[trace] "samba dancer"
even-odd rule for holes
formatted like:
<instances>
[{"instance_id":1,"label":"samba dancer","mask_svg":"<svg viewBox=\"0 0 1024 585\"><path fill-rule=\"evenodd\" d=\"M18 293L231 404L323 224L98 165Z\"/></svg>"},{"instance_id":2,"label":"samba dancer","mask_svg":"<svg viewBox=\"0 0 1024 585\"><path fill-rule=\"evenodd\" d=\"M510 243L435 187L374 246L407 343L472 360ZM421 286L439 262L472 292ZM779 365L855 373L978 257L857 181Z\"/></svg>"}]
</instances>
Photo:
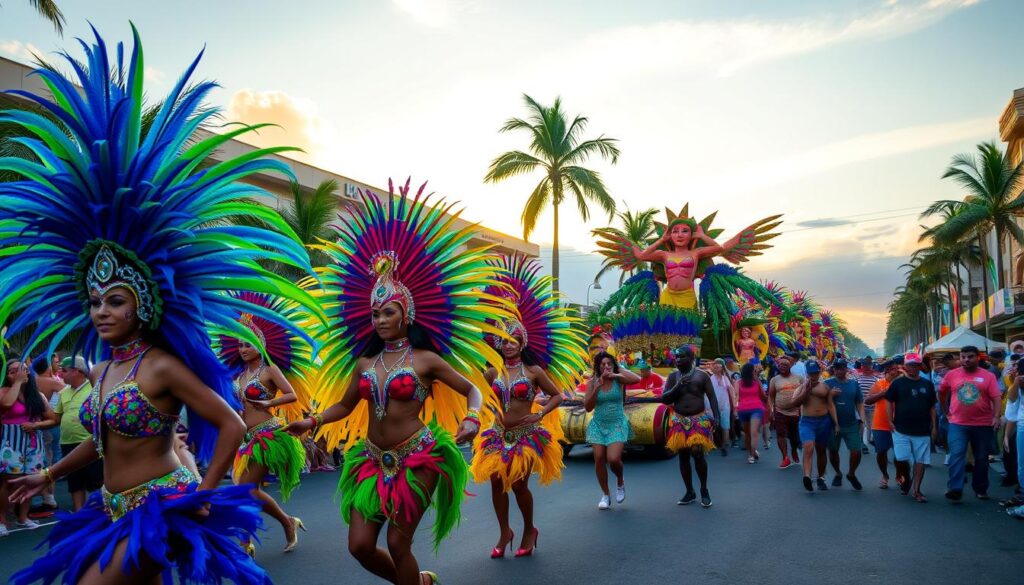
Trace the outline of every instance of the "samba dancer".
<instances>
[{"instance_id":1,"label":"samba dancer","mask_svg":"<svg viewBox=\"0 0 1024 585\"><path fill-rule=\"evenodd\" d=\"M330 449L345 437L347 450L339 485L342 518L349 524L348 550L369 572L398 585L439 582L436 574L421 570L410 546L427 507L434 507L433 543L435 549L458 522L469 469L455 443L469 441L479 432L484 366L502 359L482 338L480 331L504 335L486 320L503 320L509 315L507 302L480 291L500 284L497 269L487 263L483 250L465 248L472 235L471 228L451 232L450 207L442 203L428 208L429 196L422 197L423 187L411 198L408 184L383 199L372 192L360 194L366 210L359 218L343 219L334 240L323 245L332 262L318 271L324 287L318 291L329 320L321 354L324 365L317 403L331 405L321 413L289 425L288 431L298 434L344 419L343 424L321 429ZM376 546L383 524L387 523L387 551ZM465 402L452 400L452 391L465 397ZM458 430L455 438L445 427Z\"/></svg>"},{"instance_id":2,"label":"samba dancer","mask_svg":"<svg viewBox=\"0 0 1024 585\"><path fill-rule=\"evenodd\" d=\"M285 552L291 552L298 544L298 529L306 530L301 518L289 516L272 496L261 488L268 473L272 473L279 479L282 500L287 502L300 480L300 474L306 463L305 449L297 438L283 430L287 422L274 414L283 407L292 407L300 402L298 394L292 383L292 378L303 391L303 374L312 368L310 347L302 338L289 332L272 321L245 312L238 320L255 334L259 345L221 335L219 356L229 368L241 371L234 381L236 396L242 407L240 414L247 428L245 438L235 457L233 476L235 483L255 485L254 495L263 502L263 511L281 524L286 536ZM283 300L264 295L249 293L236 293L238 297L279 314L293 321L299 321L302 317ZM255 555L255 546L251 541L246 543L246 549L250 556ZM301 403L308 405L308 396L303 392Z\"/></svg>"},{"instance_id":3,"label":"samba dancer","mask_svg":"<svg viewBox=\"0 0 1024 585\"><path fill-rule=\"evenodd\" d=\"M509 340L496 337L492 340L504 359L502 370L489 366L486 376L495 395L500 398L501 409L492 426L476 438L471 471L476 482L489 482L500 533L498 542L491 552L491 558L502 558L514 539L509 523L509 490L513 492L523 518L524 527L522 540L515 557L531 556L537 544L540 531L533 525L533 496L529 487L530 474L537 473L541 484L546 485L561 477L564 466L559 441L563 436L557 409L563 400L555 381L563 388L574 387L585 364L587 339L582 321L569 315L552 289L550 278L539 276L539 263L517 255L502 258L499 263L519 315L504 324ZM535 400L542 395L549 397L538 411L534 408Z\"/></svg>"},{"instance_id":4,"label":"samba dancer","mask_svg":"<svg viewBox=\"0 0 1024 585\"><path fill-rule=\"evenodd\" d=\"M229 375L210 348L207 324L250 340L254 336L233 318L246 304L222 294L226 286L240 283L298 297L302 290L256 265L254 258L269 257L309 271L307 255L299 243L268 229L224 225L225 215L284 224L244 200L262 191L234 182L254 172L285 169L281 164L259 158L267 150L217 162L206 158L231 135L196 138L194 129L217 112L199 107L214 83L188 84L198 58L162 103L151 126L143 132L143 60L141 43L135 30L132 50L111 56L98 33L82 64L65 54L77 76L73 81L44 66L34 72L45 80L53 99L16 91L61 120L60 126L29 110L7 111L0 118L39 138L20 139L43 163L0 158L0 168L27 178L0 186L0 248L19 252L1 256L0 323L10 323L8 333L30 332L26 352L40 349L41 340L48 339L47 356L68 336L79 335L77 351L93 359L109 356L94 367L93 393L80 410L81 422L93 435L52 467L17 481L13 499L24 502L61 477L103 457L104 485L78 513L65 514L45 539L50 551L11 579L17 585L38 581L84 584L173 582L211 584L227 579L242 584L267 584L267 575L237 546L237 539L251 537L260 525L259 506L247 486L218 486L244 433L243 423L235 412ZM182 407L187 409L191 440L200 459L209 461L207 476L200 481L174 453L174 434Z\"/></svg>"}]
</instances>

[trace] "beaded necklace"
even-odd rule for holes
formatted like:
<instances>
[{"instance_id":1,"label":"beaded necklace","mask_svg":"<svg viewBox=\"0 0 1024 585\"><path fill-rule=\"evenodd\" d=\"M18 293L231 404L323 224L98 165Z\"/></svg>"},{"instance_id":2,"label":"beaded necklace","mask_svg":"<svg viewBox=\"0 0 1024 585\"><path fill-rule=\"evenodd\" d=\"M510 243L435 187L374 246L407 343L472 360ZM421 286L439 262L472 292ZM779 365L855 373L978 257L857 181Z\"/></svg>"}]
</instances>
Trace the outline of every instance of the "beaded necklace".
<instances>
[{"instance_id":1,"label":"beaded necklace","mask_svg":"<svg viewBox=\"0 0 1024 585\"><path fill-rule=\"evenodd\" d=\"M112 357L113 361L118 363L128 361L139 356L151 348L153 345L141 338L137 338L123 345L112 347Z\"/></svg>"}]
</instances>

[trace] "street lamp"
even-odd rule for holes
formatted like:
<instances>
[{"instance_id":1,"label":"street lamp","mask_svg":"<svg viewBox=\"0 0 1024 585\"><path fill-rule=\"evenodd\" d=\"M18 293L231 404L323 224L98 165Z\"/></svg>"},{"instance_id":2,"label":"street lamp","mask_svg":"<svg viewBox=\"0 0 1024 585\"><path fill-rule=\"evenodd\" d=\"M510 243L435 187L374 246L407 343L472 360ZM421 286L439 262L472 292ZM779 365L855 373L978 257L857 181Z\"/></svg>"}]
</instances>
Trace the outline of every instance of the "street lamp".
<instances>
[{"instance_id":1,"label":"street lamp","mask_svg":"<svg viewBox=\"0 0 1024 585\"><path fill-rule=\"evenodd\" d=\"M591 288L597 290L601 290L602 288L599 282L596 280L588 286L587 291L587 300L586 304L589 309L590 306L590 292Z\"/></svg>"}]
</instances>

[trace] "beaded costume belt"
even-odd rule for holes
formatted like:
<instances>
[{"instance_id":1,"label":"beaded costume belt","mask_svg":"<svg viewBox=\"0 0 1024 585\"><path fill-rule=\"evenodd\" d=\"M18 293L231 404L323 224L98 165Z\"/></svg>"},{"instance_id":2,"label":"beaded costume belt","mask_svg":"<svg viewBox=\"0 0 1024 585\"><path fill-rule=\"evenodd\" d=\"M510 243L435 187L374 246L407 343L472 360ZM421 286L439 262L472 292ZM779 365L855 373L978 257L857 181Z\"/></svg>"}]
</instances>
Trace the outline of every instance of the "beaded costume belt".
<instances>
[{"instance_id":1,"label":"beaded costume belt","mask_svg":"<svg viewBox=\"0 0 1024 585\"><path fill-rule=\"evenodd\" d=\"M399 472L406 457L431 446L435 441L432 433L429 428L424 427L402 443L391 449L385 450L375 445L368 439L364 441L366 454L372 459L378 463L386 481L393 479Z\"/></svg>"},{"instance_id":2,"label":"beaded costume belt","mask_svg":"<svg viewBox=\"0 0 1024 585\"><path fill-rule=\"evenodd\" d=\"M516 444L523 438L532 435L537 432L540 427L540 423L533 423L521 425L509 429L505 429L500 423L495 422L493 427L500 437L506 446L511 446Z\"/></svg>"},{"instance_id":3,"label":"beaded costume belt","mask_svg":"<svg viewBox=\"0 0 1024 585\"><path fill-rule=\"evenodd\" d=\"M285 426L284 422L281 418L273 417L272 418L257 424L247 429L245 437L245 442L247 443L252 441L257 436L262 433L272 432Z\"/></svg>"},{"instance_id":4,"label":"beaded costume belt","mask_svg":"<svg viewBox=\"0 0 1024 585\"><path fill-rule=\"evenodd\" d=\"M167 488L184 491L190 486L199 482L197 477L187 468L182 466L164 476L154 479L142 484L117 493L110 493L105 486L101 490L104 505L104 509L109 518L116 522L130 512L144 503L154 489Z\"/></svg>"}]
</instances>

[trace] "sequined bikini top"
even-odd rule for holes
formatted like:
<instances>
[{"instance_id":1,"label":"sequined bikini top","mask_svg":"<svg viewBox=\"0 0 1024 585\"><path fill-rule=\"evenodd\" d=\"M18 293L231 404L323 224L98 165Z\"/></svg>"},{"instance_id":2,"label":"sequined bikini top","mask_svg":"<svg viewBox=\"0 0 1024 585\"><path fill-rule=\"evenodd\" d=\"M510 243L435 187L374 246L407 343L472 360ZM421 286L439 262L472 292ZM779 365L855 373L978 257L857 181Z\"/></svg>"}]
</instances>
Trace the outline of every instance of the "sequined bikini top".
<instances>
[{"instance_id":1,"label":"sequined bikini top","mask_svg":"<svg viewBox=\"0 0 1024 585\"><path fill-rule=\"evenodd\" d=\"M172 435L179 417L165 413L159 410L140 389L135 379L139 367L146 352L143 352L136 360L133 366L125 378L110 390L106 397L102 396L103 383L108 370L113 362L109 362L97 381L89 398L84 402L79 412L79 419L82 425L91 432L97 451L102 455L103 450L102 441L104 426L120 435L131 438L139 438Z\"/></svg>"},{"instance_id":2,"label":"sequined bikini top","mask_svg":"<svg viewBox=\"0 0 1024 585\"><path fill-rule=\"evenodd\" d=\"M509 407L512 399L527 401L533 401L536 396L536 389L526 374L525 370L520 363L520 377L514 379L507 383L502 377L498 376L492 384L492 389L502 400L503 405L506 411Z\"/></svg>"},{"instance_id":3,"label":"sequined bikini top","mask_svg":"<svg viewBox=\"0 0 1024 585\"><path fill-rule=\"evenodd\" d=\"M379 421L385 416L388 400L392 398L401 401L415 400L419 402L424 402L429 394L429 389L417 376L413 366L411 347L390 369L383 362L383 351L376 359L372 368L362 373L360 377L358 389L362 398L373 402L375 415ZM379 362L387 376L381 389L375 367Z\"/></svg>"},{"instance_id":4,"label":"sequined bikini top","mask_svg":"<svg viewBox=\"0 0 1024 585\"><path fill-rule=\"evenodd\" d=\"M246 399L264 401L273 399L276 394L264 386L261 381L261 375L266 368L266 364L261 364L253 375L249 378L244 387L238 389L238 397L241 403Z\"/></svg>"}]
</instances>

